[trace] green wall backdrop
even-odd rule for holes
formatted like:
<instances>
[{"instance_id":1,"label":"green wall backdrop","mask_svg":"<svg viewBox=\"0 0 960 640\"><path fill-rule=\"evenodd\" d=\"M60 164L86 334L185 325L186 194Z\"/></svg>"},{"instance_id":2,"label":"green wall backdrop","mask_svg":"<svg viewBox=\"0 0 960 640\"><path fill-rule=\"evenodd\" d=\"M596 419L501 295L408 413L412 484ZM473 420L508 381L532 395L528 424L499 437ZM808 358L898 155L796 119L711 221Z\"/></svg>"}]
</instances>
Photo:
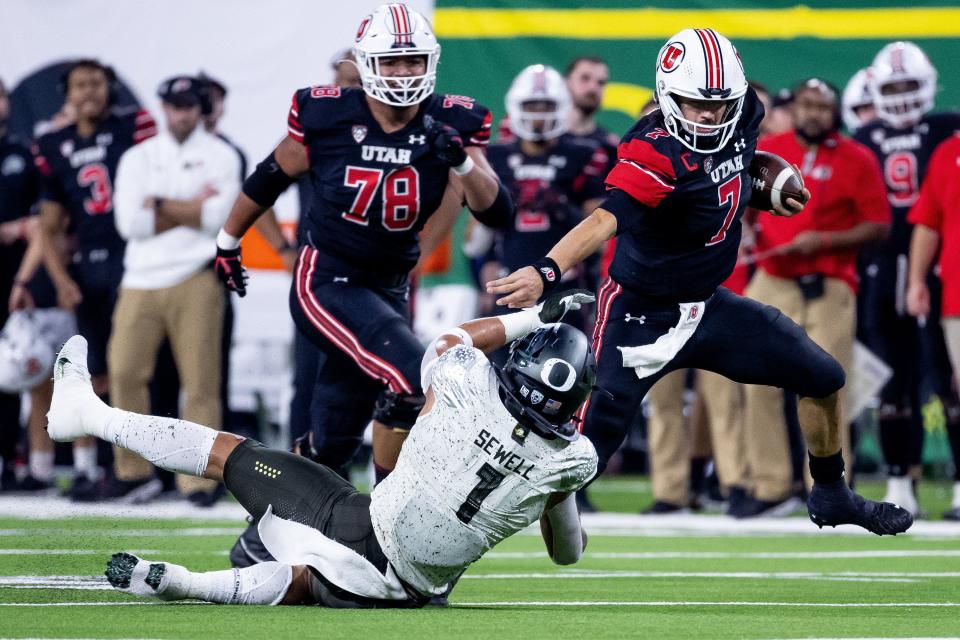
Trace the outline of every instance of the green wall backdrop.
<instances>
[{"instance_id":1,"label":"green wall backdrop","mask_svg":"<svg viewBox=\"0 0 960 640\"><path fill-rule=\"evenodd\" d=\"M960 4L874 0L841 3L814 0L803 5L783 1L749 2L681 2L646 6L621 0L606 0L587 4L570 0L540 1L438 0L434 22L443 46L440 71L440 90L451 93L467 93L493 109L497 119L504 114L503 98L512 77L528 64L540 62L562 69L576 55L600 55L609 61L612 85L600 117L601 123L620 134L628 128L653 85L655 55L668 37L683 27L712 27L731 38L741 53L748 75L775 90L815 74L842 87L856 70L869 64L875 54L886 42L906 38L923 47L941 74L936 109L960 108Z\"/></svg>"}]
</instances>

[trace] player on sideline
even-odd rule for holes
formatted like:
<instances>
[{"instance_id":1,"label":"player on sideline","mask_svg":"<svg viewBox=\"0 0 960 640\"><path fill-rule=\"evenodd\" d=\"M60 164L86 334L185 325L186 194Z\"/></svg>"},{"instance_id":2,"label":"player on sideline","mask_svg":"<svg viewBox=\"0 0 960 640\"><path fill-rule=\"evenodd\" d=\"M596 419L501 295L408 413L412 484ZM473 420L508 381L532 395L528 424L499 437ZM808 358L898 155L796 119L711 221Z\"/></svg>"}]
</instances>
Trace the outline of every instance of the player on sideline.
<instances>
[{"instance_id":1,"label":"player on sideline","mask_svg":"<svg viewBox=\"0 0 960 640\"><path fill-rule=\"evenodd\" d=\"M747 172L755 151L763 108L753 90L748 88L739 54L728 39L710 29L685 29L670 39L658 53L655 92L660 109L642 118L620 142L617 165L607 177L608 197L596 211L559 241L544 258L486 286L489 293L506 294L497 304L519 307L529 306L558 283L561 274L587 257L615 234L619 236L609 277L600 289L594 344L598 362L598 385L605 393L594 393L583 409L583 430L597 447L601 471L623 440L625 431L649 388L667 372L686 367L713 371L741 383L779 386L803 396L798 412L807 443L814 485L807 503L811 519L820 526L854 523L880 535L904 532L913 522L909 513L892 504L866 501L845 485L838 419L838 392L846 380L841 366L779 310L736 295L719 286L733 271L741 236L740 218L751 196L751 180ZM775 213L787 216L801 212L803 204L790 198Z\"/></svg>"},{"instance_id":2,"label":"player on sideline","mask_svg":"<svg viewBox=\"0 0 960 640\"><path fill-rule=\"evenodd\" d=\"M426 18L400 3L384 4L360 23L353 48L363 88L311 87L295 91L288 118L287 136L248 178L218 238L217 271L228 287L244 295L245 278L240 261L239 238L297 177L309 172L315 198L300 220L303 245L295 271L289 306L298 329L327 354L319 373L313 401L314 445L321 461L342 473L361 442L363 429L374 416L374 463L379 481L394 467L397 453L425 401L416 370L424 349L410 326L408 275L419 257L418 234L429 217L440 208L457 212L464 201L480 222L502 227L513 205L484 156L489 137L491 113L469 97L434 94L440 47Z\"/></svg>"},{"instance_id":3,"label":"player on sideline","mask_svg":"<svg viewBox=\"0 0 960 640\"><path fill-rule=\"evenodd\" d=\"M241 504L259 521L259 532L269 552L277 559L240 569L195 573L175 564L142 560L130 554L114 554L107 566L107 577L120 591L172 600L191 598L230 604L312 604L356 608L423 606L493 546L539 519L549 555L558 565L577 562L586 544L572 494L594 476L597 466L596 451L570 419L595 384L595 364L587 337L575 327L554 322L594 296L575 291L555 295L540 306L499 317L470 321L435 339L420 364L427 401L391 475L368 496L358 492L332 470L292 453L268 449L258 442L185 421L140 415L108 407L93 393L86 364L86 340L76 335L63 346L54 367L55 391L47 430L58 442L92 435L134 451L162 469L223 481ZM494 367L483 355L511 341L511 356L502 368Z\"/></svg>"}]
</instances>

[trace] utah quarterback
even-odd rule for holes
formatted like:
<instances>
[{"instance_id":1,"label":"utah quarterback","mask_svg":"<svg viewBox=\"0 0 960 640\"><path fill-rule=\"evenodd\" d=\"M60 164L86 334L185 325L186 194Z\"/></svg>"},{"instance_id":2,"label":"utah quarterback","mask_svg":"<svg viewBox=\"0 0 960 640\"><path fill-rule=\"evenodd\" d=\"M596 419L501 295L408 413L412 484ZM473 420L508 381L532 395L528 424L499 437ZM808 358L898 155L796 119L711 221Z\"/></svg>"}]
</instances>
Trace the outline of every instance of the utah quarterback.
<instances>
[{"instance_id":1,"label":"utah quarterback","mask_svg":"<svg viewBox=\"0 0 960 640\"><path fill-rule=\"evenodd\" d=\"M740 218L751 196L751 181L747 172L756 148L763 107L746 80L740 56L728 39L710 29L685 29L671 38L660 51L656 67L656 96L660 109L641 119L621 141L617 164L607 178L608 196L600 207L554 246L547 256L507 277L487 284L488 293L508 294L497 303L517 307L529 306L559 281L559 276L617 234L618 240L609 278L601 287L593 346L598 358L598 387L582 411L584 432L595 443L602 469L620 444L648 389L667 372L686 367L713 371L741 383L779 386L802 395L799 410L814 481L808 504L811 519L820 526L853 523L882 535L904 532L913 523L910 514L892 504L865 501L845 485L838 419L838 392L846 380L841 366L777 309L741 297L720 286L735 266L741 233ZM804 205L790 198L775 213L794 216Z\"/></svg>"}]
</instances>

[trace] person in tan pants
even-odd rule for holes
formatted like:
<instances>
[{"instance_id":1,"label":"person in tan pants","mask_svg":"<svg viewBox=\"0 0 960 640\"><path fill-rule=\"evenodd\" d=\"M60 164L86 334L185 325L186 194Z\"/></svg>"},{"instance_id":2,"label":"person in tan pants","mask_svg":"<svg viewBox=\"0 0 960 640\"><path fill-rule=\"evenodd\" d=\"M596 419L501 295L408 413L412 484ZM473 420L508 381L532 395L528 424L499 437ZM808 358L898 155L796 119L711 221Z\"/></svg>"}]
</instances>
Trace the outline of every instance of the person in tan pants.
<instances>
[{"instance_id":1,"label":"person in tan pants","mask_svg":"<svg viewBox=\"0 0 960 640\"><path fill-rule=\"evenodd\" d=\"M775 307L801 326L813 340L847 369L851 362L856 320L856 255L862 245L882 239L889 228L890 213L879 165L866 148L838 133L837 90L820 79L809 79L796 87L794 105L795 129L761 140L757 148L778 154L800 168L812 197L805 212L792 218L772 220L769 213L760 213L757 219L758 269L746 291L747 296ZM798 505L793 494L793 469L790 457L782 390L770 387L748 386L746 393L746 449L753 494L751 504L737 515L745 517L785 514ZM847 469L851 469L849 429L842 430Z\"/></svg>"},{"instance_id":2,"label":"person in tan pants","mask_svg":"<svg viewBox=\"0 0 960 640\"><path fill-rule=\"evenodd\" d=\"M159 92L167 122L167 131L123 154L118 169L116 184L116 221L119 232L127 241L124 276L114 316L108 356L113 404L128 411L149 412L149 383L155 368L157 353L164 340L169 339L186 398L182 413L185 420L214 425L221 425L220 377L221 343L225 300L212 266L216 254L215 237L240 189L240 162L233 148L201 127L200 80L181 75L162 83ZM121 483L152 476L152 465L134 454L115 447L115 475ZM217 483L196 477L177 476L178 490L197 504L209 505Z\"/></svg>"}]
</instances>

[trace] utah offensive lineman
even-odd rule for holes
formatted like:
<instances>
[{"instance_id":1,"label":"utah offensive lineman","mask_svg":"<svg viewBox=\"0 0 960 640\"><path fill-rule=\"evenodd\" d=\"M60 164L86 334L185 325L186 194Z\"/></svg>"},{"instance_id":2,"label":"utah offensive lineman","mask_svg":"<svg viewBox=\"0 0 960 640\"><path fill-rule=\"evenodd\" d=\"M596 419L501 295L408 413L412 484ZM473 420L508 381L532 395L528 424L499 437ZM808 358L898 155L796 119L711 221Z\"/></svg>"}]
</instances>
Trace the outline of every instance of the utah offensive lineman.
<instances>
[{"instance_id":1,"label":"utah offensive lineman","mask_svg":"<svg viewBox=\"0 0 960 640\"><path fill-rule=\"evenodd\" d=\"M933 321L921 326L906 311L907 264L912 227L906 218L910 208L917 201L930 157L941 142L960 129L960 113L928 113L933 109L938 73L924 52L911 42L894 42L884 47L876 56L868 72L868 86L878 119L858 129L854 139L870 148L880 161L892 212L890 236L867 257L861 297L862 319L860 325L866 345L892 368L893 375L882 390L878 421L888 477L886 500L896 502L916 515L920 510L914 491L910 468L920 465L924 435L921 392L924 377L928 377L945 406L954 460L960 460L960 407L951 386L951 374L940 324L938 301L932 310ZM940 286L938 277L930 275L927 283L936 292ZM939 301L940 295L935 292L931 299Z\"/></svg>"},{"instance_id":2,"label":"utah offensive lineman","mask_svg":"<svg viewBox=\"0 0 960 640\"><path fill-rule=\"evenodd\" d=\"M398 3L383 5L360 22L354 49L363 89L320 86L297 90L288 116L288 135L247 180L219 237L217 267L223 281L243 295L245 287L237 240L299 175L309 172L315 194L311 208L303 213L300 233L304 241L294 276L290 308L299 330L327 353L313 397L314 443L320 461L341 472L359 445L363 429L374 414L374 464L380 480L392 469L405 434L412 427L424 400L416 370L424 349L410 327L408 274L419 256L418 233L438 207L458 210L464 200L477 217L499 227L511 210L509 198L486 161L483 150L489 139L491 113L468 97L433 94L440 48L425 17Z\"/></svg>"},{"instance_id":3,"label":"utah offensive lineman","mask_svg":"<svg viewBox=\"0 0 960 640\"><path fill-rule=\"evenodd\" d=\"M687 29L673 36L659 52L656 69L656 95L660 109L641 119L621 141L617 164L606 180L610 193L600 208L557 243L547 256L507 277L487 284L488 293L506 294L497 304L524 308L555 286L562 273L595 251L611 236L618 234L615 257L600 293L594 347L598 361L598 388L584 409L584 431L597 447L601 470L619 446L648 389L667 372L685 367L714 371L740 383L780 386L804 396L798 410L810 454L810 467L815 483L808 502L811 519L820 526L853 523L882 535L905 531L913 521L909 513L891 504L867 501L850 491L844 482L838 419L838 392L846 379L841 366L778 310L741 297L720 286L735 266L741 233L740 217L751 196L751 182L747 172L755 151L763 109L754 91L748 88L739 54L728 39L709 29ZM790 197L775 213L794 216L804 205Z\"/></svg>"},{"instance_id":4,"label":"utah offensive lineman","mask_svg":"<svg viewBox=\"0 0 960 640\"><path fill-rule=\"evenodd\" d=\"M328 468L291 453L269 450L257 442L184 421L135 414L108 407L91 392L84 340L77 335L66 343L56 360L54 401L49 417L49 434L59 441L90 434L131 449L163 469L221 480L259 522L259 532L274 560L225 571L193 573L178 565L142 560L130 554L114 554L106 568L112 585L126 592L169 600L197 598L211 602L241 604L320 604L337 608L418 607L446 589L465 569L495 545L539 519L549 555L558 565L577 562L586 544L571 492L583 486L597 471L596 451L570 420L596 381L594 359L586 335L567 324L549 323L594 298L583 291L552 295L542 306L503 316L470 321L445 333L431 344L420 365L427 401L392 474L367 497ZM504 368L494 367L483 355L513 340L510 357Z\"/></svg>"}]
</instances>

